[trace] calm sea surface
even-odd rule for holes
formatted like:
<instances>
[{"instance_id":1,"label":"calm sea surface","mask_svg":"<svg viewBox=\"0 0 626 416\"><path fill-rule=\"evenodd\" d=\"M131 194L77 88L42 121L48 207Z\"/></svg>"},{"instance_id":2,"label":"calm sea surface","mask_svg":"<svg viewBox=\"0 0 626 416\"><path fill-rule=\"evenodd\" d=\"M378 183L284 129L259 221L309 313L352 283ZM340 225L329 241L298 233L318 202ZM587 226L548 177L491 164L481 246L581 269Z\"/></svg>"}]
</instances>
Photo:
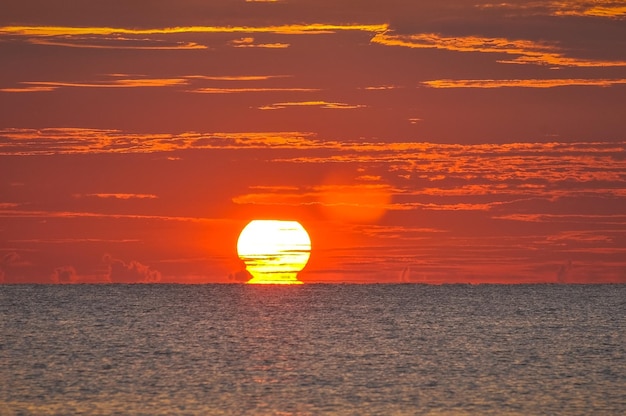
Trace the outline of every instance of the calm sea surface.
<instances>
[{"instance_id":1,"label":"calm sea surface","mask_svg":"<svg viewBox=\"0 0 626 416\"><path fill-rule=\"evenodd\" d=\"M119 285L37 286L0 286L0 414L104 414L315 415L518 414L617 415L626 413L626 285L530 285L508 286L338 285L266 286L224 285Z\"/></svg>"}]
</instances>

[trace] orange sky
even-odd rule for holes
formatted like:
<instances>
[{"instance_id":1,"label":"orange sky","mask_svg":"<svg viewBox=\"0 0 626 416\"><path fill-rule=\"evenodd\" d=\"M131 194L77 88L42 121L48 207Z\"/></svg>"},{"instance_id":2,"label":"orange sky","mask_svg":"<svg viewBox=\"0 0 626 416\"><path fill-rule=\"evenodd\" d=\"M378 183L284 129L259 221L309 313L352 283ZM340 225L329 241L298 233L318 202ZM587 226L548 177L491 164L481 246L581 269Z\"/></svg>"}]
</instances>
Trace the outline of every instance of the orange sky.
<instances>
[{"instance_id":1,"label":"orange sky","mask_svg":"<svg viewBox=\"0 0 626 416\"><path fill-rule=\"evenodd\" d=\"M5 0L0 21L0 282L239 282L245 275L235 249L239 232L251 218L298 220L308 229L313 246L309 264L298 277L305 282L403 282L438 283L626 282L626 8L622 2L600 0L487 2L483 1L332 1L328 0L114 1Z\"/></svg>"}]
</instances>

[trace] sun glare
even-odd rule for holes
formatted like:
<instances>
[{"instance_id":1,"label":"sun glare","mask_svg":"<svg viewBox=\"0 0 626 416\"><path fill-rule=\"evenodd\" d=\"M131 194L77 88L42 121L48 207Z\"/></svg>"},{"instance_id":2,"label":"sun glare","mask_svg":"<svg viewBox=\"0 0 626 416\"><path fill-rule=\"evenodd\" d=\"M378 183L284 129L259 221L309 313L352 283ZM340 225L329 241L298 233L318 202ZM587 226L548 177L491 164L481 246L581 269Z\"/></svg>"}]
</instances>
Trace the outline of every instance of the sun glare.
<instances>
[{"instance_id":1,"label":"sun glare","mask_svg":"<svg viewBox=\"0 0 626 416\"><path fill-rule=\"evenodd\" d=\"M238 239L237 248L239 258L246 264L246 268L253 278L247 282L251 284L301 284L296 275L304 268L310 256L311 242L308 234L302 225L296 221L268 220L253 220L244 227Z\"/></svg>"}]
</instances>

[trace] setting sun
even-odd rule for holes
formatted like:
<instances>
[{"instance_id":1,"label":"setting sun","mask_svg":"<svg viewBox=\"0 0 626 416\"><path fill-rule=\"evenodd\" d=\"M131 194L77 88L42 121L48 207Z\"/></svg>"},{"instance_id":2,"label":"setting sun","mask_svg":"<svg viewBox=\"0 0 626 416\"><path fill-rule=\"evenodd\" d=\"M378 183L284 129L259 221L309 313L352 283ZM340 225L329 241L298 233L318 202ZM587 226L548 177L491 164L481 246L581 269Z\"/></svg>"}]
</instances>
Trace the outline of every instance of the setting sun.
<instances>
[{"instance_id":1,"label":"setting sun","mask_svg":"<svg viewBox=\"0 0 626 416\"><path fill-rule=\"evenodd\" d=\"M238 239L237 248L239 258L245 262L247 271L254 277L247 283L254 284L301 284L302 282L297 279L297 275L305 266L310 256L311 242L308 234L301 224L295 221L265 220L253 220L243 229Z\"/></svg>"}]
</instances>

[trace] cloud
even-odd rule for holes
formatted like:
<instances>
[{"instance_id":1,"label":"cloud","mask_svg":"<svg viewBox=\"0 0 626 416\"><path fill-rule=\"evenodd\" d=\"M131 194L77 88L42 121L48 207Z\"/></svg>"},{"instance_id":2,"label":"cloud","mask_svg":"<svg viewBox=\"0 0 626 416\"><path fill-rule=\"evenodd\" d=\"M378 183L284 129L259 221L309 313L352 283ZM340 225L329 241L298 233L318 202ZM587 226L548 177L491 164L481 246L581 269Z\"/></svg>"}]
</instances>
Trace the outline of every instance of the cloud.
<instances>
[{"instance_id":1,"label":"cloud","mask_svg":"<svg viewBox=\"0 0 626 416\"><path fill-rule=\"evenodd\" d=\"M554 15L559 16L577 16L600 17L616 19L624 19L626 16L626 6L621 2L612 1L596 2L587 1L576 4L567 5L568 2L563 1L558 3L565 6L554 11ZM599 3L596 5L592 4L594 3Z\"/></svg>"},{"instance_id":2,"label":"cloud","mask_svg":"<svg viewBox=\"0 0 626 416\"><path fill-rule=\"evenodd\" d=\"M392 202L385 207L389 211L427 210L432 211L491 211L498 219L504 210L541 205L540 201L546 204L553 204L566 198L599 198L598 203L610 209L626 196L626 180L622 172L626 170L626 160L621 156L626 149L626 142L610 143L561 143L457 144L370 142L344 143L338 146L329 145L322 156L308 155L274 159L283 162L327 165L339 162L349 167L364 164L381 167L378 173L361 174L362 178L380 178L381 182L395 184L386 191L393 196ZM234 197L232 201L238 204L281 205L329 205L321 200L322 188L314 186L302 186L299 190L259 189ZM350 196L353 190L337 187L331 194ZM353 191L363 194L366 181ZM528 217L513 217L519 221Z\"/></svg>"},{"instance_id":3,"label":"cloud","mask_svg":"<svg viewBox=\"0 0 626 416\"><path fill-rule=\"evenodd\" d=\"M77 218L98 218L121 219L153 220L158 221L192 222L195 223L210 223L221 220L217 219L197 217L175 216L153 215L129 214L120 213L116 214L107 213L72 211L57 211L35 210L0 209L0 218L66 218L70 219ZM127 242L133 240L125 240L113 240L120 242Z\"/></svg>"},{"instance_id":4,"label":"cloud","mask_svg":"<svg viewBox=\"0 0 626 416\"><path fill-rule=\"evenodd\" d=\"M91 49L108 49L131 50L189 50L208 49L207 46L193 42L166 42L161 40L140 38L116 37L105 37L99 38L92 36L81 36L67 37L59 38L32 38L28 39L28 43L39 45Z\"/></svg>"},{"instance_id":5,"label":"cloud","mask_svg":"<svg viewBox=\"0 0 626 416\"><path fill-rule=\"evenodd\" d=\"M271 34L284 36L330 34L349 31L375 33L387 30L388 24L362 24L305 23L294 24L259 26L187 26L152 28L68 26L0 26L0 40L11 42L24 42L37 45L57 47L96 49L143 50L205 50L209 47L193 37L205 39L205 35L236 34L246 35L229 42L232 47L243 48L285 49L291 46L287 42L256 42L252 35L261 34ZM179 40L181 36L193 39Z\"/></svg>"},{"instance_id":6,"label":"cloud","mask_svg":"<svg viewBox=\"0 0 626 416\"><path fill-rule=\"evenodd\" d=\"M385 206L388 202L388 195L392 192L388 185L372 183L360 183L362 184L328 185L318 185L310 187L275 187L251 186L250 189L263 191L249 193L233 197L232 201L237 204L280 205L344 205L348 207L359 205L367 206L367 201L376 206L381 205Z\"/></svg>"},{"instance_id":7,"label":"cloud","mask_svg":"<svg viewBox=\"0 0 626 416\"><path fill-rule=\"evenodd\" d=\"M258 107L259 109L264 110L270 110L285 109L291 107L316 107L324 109L338 109L342 110L363 108L367 106L364 105L352 104L337 102L315 101L303 101L301 102L284 102L276 103L269 105Z\"/></svg>"},{"instance_id":8,"label":"cloud","mask_svg":"<svg viewBox=\"0 0 626 416\"><path fill-rule=\"evenodd\" d=\"M538 213L515 213L513 214L498 215L493 217L495 219L541 223L559 223L582 224L588 225L592 223L597 225L601 224L606 225L623 226L626 222L626 215L618 215L570 214L560 214Z\"/></svg>"},{"instance_id":9,"label":"cloud","mask_svg":"<svg viewBox=\"0 0 626 416\"><path fill-rule=\"evenodd\" d=\"M556 280L559 283L566 283L568 280L568 276L573 266L572 262L570 259L567 263L561 266L560 267L557 273Z\"/></svg>"},{"instance_id":10,"label":"cloud","mask_svg":"<svg viewBox=\"0 0 626 416\"><path fill-rule=\"evenodd\" d=\"M79 280L76 270L73 266L63 266L55 268L52 274L51 279L53 283L61 283L59 284L68 283L77 283Z\"/></svg>"},{"instance_id":11,"label":"cloud","mask_svg":"<svg viewBox=\"0 0 626 416\"><path fill-rule=\"evenodd\" d=\"M0 89L1 92L47 92L54 91L60 88L128 88L167 87L187 85L189 80L182 78L154 78L142 77L124 78L120 75L109 75L107 79L88 82L68 82L46 81L26 81L20 82L20 85L25 85L25 87L9 88L4 88Z\"/></svg>"},{"instance_id":12,"label":"cloud","mask_svg":"<svg viewBox=\"0 0 626 416\"><path fill-rule=\"evenodd\" d=\"M228 279L235 282L244 283L248 281L252 278L252 275L246 270L244 269L239 271L229 274Z\"/></svg>"},{"instance_id":13,"label":"cloud","mask_svg":"<svg viewBox=\"0 0 626 416\"><path fill-rule=\"evenodd\" d=\"M30 264L21 258L18 252L14 251L11 251L0 257L0 266L7 267L19 267L24 266Z\"/></svg>"},{"instance_id":14,"label":"cloud","mask_svg":"<svg viewBox=\"0 0 626 416\"><path fill-rule=\"evenodd\" d=\"M515 56L510 59L498 59L498 63L544 65L554 67L621 67L626 66L626 61L610 61L567 57L557 45L529 40L473 36L463 36L447 37L437 33L405 34L395 34L390 31L376 33L371 40L372 43L388 46L394 46L419 49L436 49L459 52L486 53L494 53Z\"/></svg>"},{"instance_id":15,"label":"cloud","mask_svg":"<svg viewBox=\"0 0 626 416\"><path fill-rule=\"evenodd\" d=\"M569 243L573 242L597 244L602 243L610 243L615 239L605 233L599 234L597 230L589 231L582 231L578 230L576 231L563 231L547 237L547 241L551 243L562 243L566 242Z\"/></svg>"},{"instance_id":16,"label":"cloud","mask_svg":"<svg viewBox=\"0 0 626 416\"><path fill-rule=\"evenodd\" d=\"M281 49L288 48L291 44L283 43L255 43L254 37L244 37L239 39L233 40L229 43L234 47L239 48L260 48L277 49Z\"/></svg>"},{"instance_id":17,"label":"cloud","mask_svg":"<svg viewBox=\"0 0 626 416\"><path fill-rule=\"evenodd\" d=\"M57 90L61 88L143 88L166 87L195 86L205 81L226 82L243 82L264 81L277 78L286 78L286 75L234 75L228 76L186 75L170 78L154 78L141 75L119 74L108 74L104 78L88 81L23 81L19 83L19 87L0 88L0 92L18 93L23 92L48 92ZM319 89L301 88L254 88L250 87L228 88L223 87L215 88L200 86L194 89L186 90L190 92L209 93L263 92L288 91L309 92Z\"/></svg>"},{"instance_id":18,"label":"cloud","mask_svg":"<svg viewBox=\"0 0 626 416\"><path fill-rule=\"evenodd\" d=\"M612 0L559 0L555 1L533 1L516 3L508 2L483 4L475 6L484 9L499 8L525 11L530 14L562 16L597 17L616 19L622 19L626 17L626 8L622 1Z\"/></svg>"},{"instance_id":19,"label":"cloud","mask_svg":"<svg viewBox=\"0 0 626 416\"><path fill-rule=\"evenodd\" d=\"M124 200L133 199L154 199L159 198L153 194L142 194L120 193L90 193L88 194L77 194L73 196L80 198L83 197L92 197L108 199L120 199Z\"/></svg>"},{"instance_id":20,"label":"cloud","mask_svg":"<svg viewBox=\"0 0 626 416\"><path fill-rule=\"evenodd\" d=\"M273 187L263 188L255 187L261 191L236 196L232 198L233 203L241 205L258 205L273 206L277 205L288 206L307 206L312 205L319 206L327 218L340 221L363 223L370 223L380 219L387 209L391 208L391 197L393 189L381 181L379 176L361 176L356 179L362 183L333 182L331 178L323 184L299 189Z\"/></svg>"},{"instance_id":21,"label":"cloud","mask_svg":"<svg viewBox=\"0 0 626 416\"><path fill-rule=\"evenodd\" d=\"M319 89L307 88L282 88L278 87L270 88L272 87L264 88L245 88L200 88L193 90L189 90L189 92L209 94L221 94L244 93L273 92L312 92L319 91Z\"/></svg>"},{"instance_id":22,"label":"cloud","mask_svg":"<svg viewBox=\"0 0 626 416\"><path fill-rule=\"evenodd\" d=\"M364 90L373 91L385 91L390 90L403 88L404 87L393 85L381 85L377 86L370 86L363 88Z\"/></svg>"},{"instance_id":23,"label":"cloud","mask_svg":"<svg viewBox=\"0 0 626 416\"><path fill-rule=\"evenodd\" d=\"M9 282L9 277L10 273L16 269L32 265L27 261L23 259L17 251L9 251L5 254L0 256L0 282Z\"/></svg>"},{"instance_id":24,"label":"cloud","mask_svg":"<svg viewBox=\"0 0 626 416\"><path fill-rule=\"evenodd\" d=\"M503 204L502 202L482 203L457 203L453 204L439 203L429 203L411 202L409 203L403 203L397 204L392 208L397 209L403 209L408 210L417 209L441 211L490 211L494 206Z\"/></svg>"},{"instance_id":25,"label":"cloud","mask_svg":"<svg viewBox=\"0 0 626 416\"><path fill-rule=\"evenodd\" d=\"M0 88L0 92L18 93L31 92L48 92L53 91L57 89L57 87L53 86L27 86L29 87L24 87L4 88Z\"/></svg>"},{"instance_id":26,"label":"cloud","mask_svg":"<svg viewBox=\"0 0 626 416\"><path fill-rule=\"evenodd\" d=\"M116 259L109 255L105 255L103 259L108 268L107 279L112 283L155 283L160 281L162 277L160 272L149 267L137 261L133 260L127 263L122 260Z\"/></svg>"},{"instance_id":27,"label":"cloud","mask_svg":"<svg viewBox=\"0 0 626 416\"><path fill-rule=\"evenodd\" d=\"M195 79L215 81L261 81L279 78L288 78L292 76L288 75L224 75L220 76L198 75L189 75L182 77L188 79Z\"/></svg>"},{"instance_id":28,"label":"cloud","mask_svg":"<svg viewBox=\"0 0 626 416\"><path fill-rule=\"evenodd\" d=\"M35 155L97 153L143 153L166 152L189 149L206 149L265 148L269 146L276 148L310 148L320 146L312 133L294 132L199 133L191 132L179 134L140 134L111 129L61 128L33 129L10 128L0 130L0 154L11 155Z\"/></svg>"},{"instance_id":29,"label":"cloud","mask_svg":"<svg viewBox=\"0 0 626 416\"><path fill-rule=\"evenodd\" d=\"M101 88L134 88L157 87L168 87L188 84L188 80L181 78L132 78L130 79L115 79L92 82L65 82L43 81L27 81L20 84L32 86L32 88L38 88L42 91L48 91L64 87ZM7 88L1 91L7 92Z\"/></svg>"},{"instance_id":30,"label":"cloud","mask_svg":"<svg viewBox=\"0 0 626 416\"><path fill-rule=\"evenodd\" d=\"M475 80L463 80L441 79L439 80L424 81L423 84L433 88L502 88L506 87L527 88L549 88L569 86L590 86L609 87L615 85L626 84L626 79L519 79L497 80L493 79Z\"/></svg>"},{"instance_id":31,"label":"cloud","mask_svg":"<svg viewBox=\"0 0 626 416\"><path fill-rule=\"evenodd\" d=\"M333 163L356 167L360 165L377 166L376 170L360 173L360 188L341 189L337 183L335 189L320 188L320 183L304 184L294 191L289 182L273 184L276 188L251 188L250 192L233 196L232 201L239 204L302 206L333 206L321 198L321 194L338 195L374 194L372 188L363 188L379 182L393 184L381 195L392 195L392 203L375 203L388 211L426 210L431 211L491 211L496 218L520 221L539 221L528 209L540 201L553 204L565 198L602 198L597 203L610 208L626 196L626 161L622 156L626 150L626 142L577 142L454 144L357 140L342 142L318 139L314 134L293 132L269 133L194 133L147 135L110 130L72 129L6 129L0 132L0 153L11 154L117 153L162 152L190 149L268 149L268 161L295 164L320 164L326 167ZM17 206L3 206L0 212L1 217L80 218L137 218L174 221L211 221L204 218L196 218L67 211L36 211ZM139 198L153 199L151 194L94 193L91 197L124 199ZM525 206L526 212L515 213L510 211L515 206ZM350 200L337 205L351 206Z\"/></svg>"},{"instance_id":32,"label":"cloud","mask_svg":"<svg viewBox=\"0 0 626 416\"><path fill-rule=\"evenodd\" d=\"M295 24L260 26L186 26L155 28L132 28L57 26L8 26L0 27L0 35L9 36L24 37L28 39L60 37L64 39L83 36L118 36L139 35L143 36L154 35L206 34L217 33L267 33L289 35L298 35L328 33L347 31L382 32L388 29L387 24L336 24L314 23L312 24Z\"/></svg>"},{"instance_id":33,"label":"cloud","mask_svg":"<svg viewBox=\"0 0 626 416\"><path fill-rule=\"evenodd\" d=\"M473 211L499 210L494 215L504 215L500 210L506 204L522 205L534 201L556 201L563 198L602 198L602 204L608 206L626 197L626 179L622 176L626 168L626 161L622 156L626 150L626 142L578 142L456 144L442 144L421 142L343 141L322 140L309 133L288 132L274 133L194 133L147 135L110 130L72 129L6 129L0 132L0 152L5 154L142 153L195 149L267 149L282 152L268 153L268 161L295 164L319 164L340 163L346 166L379 166L379 170L361 173L361 187L378 183L395 184L384 192L393 196L393 202L385 208L392 211L422 210ZM286 182L273 184L274 188L250 188L250 192L233 196L231 200L238 204L249 204L301 206L322 204L320 184L304 184L295 189ZM6 204L0 211L0 217L83 218L137 218L174 221L212 221L205 218L196 218L67 211L39 211ZM137 198L154 199L151 194L95 193L89 197L126 199ZM336 188L334 193L327 190L329 195L341 195L343 190ZM345 194L360 193L360 187ZM508 219L530 220L522 216Z\"/></svg>"},{"instance_id":34,"label":"cloud","mask_svg":"<svg viewBox=\"0 0 626 416\"><path fill-rule=\"evenodd\" d=\"M402 270L399 275L398 280L403 283L408 283L412 281L411 270L410 266L405 266Z\"/></svg>"},{"instance_id":35,"label":"cloud","mask_svg":"<svg viewBox=\"0 0 626 416\"><path fill-rule=\"evenodd\" d=\"M19 239L9 240L10 242L20 244L78 244L82 245L86 243L135 243L140 242L143 240L133 239L112 239L90 238L39 238L35 239Z\"/></svg>"}]
</instances>

